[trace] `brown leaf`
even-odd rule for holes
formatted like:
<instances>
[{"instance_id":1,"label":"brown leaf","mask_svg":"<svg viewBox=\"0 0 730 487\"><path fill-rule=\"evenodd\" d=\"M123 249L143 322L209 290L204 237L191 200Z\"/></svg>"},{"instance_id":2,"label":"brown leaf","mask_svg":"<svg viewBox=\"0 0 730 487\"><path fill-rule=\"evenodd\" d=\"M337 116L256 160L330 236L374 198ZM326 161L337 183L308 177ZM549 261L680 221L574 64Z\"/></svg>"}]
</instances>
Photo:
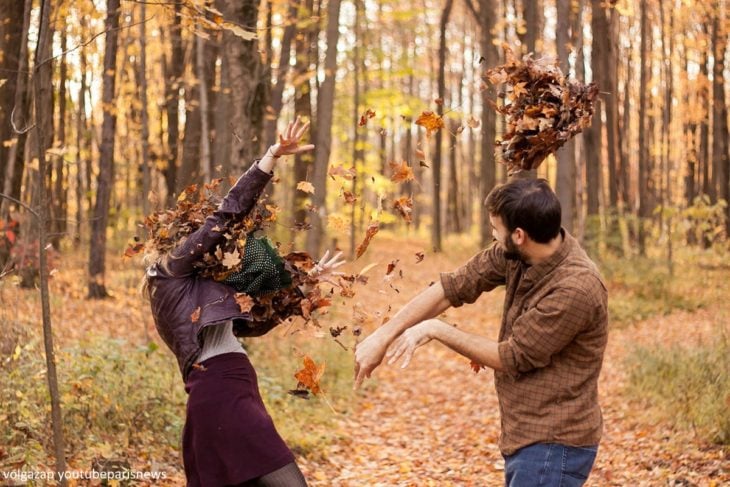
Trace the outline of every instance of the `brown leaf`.
<instances>
[{"instance_id":1,"label":"brown leaf","mask_svg":"<svg viewBox=\"0 0 730 487\"><path fill-rule=\"evenodd\" d=\"M301 191L306 193L313 194L315 191L314 187L310 182L306 181L300 181L297 185L297 189Z\"/></svg>"},{"instance_id":2,"label":"brown leaf","mask_svg":"<svg viewBox=\"0 0 730 487\"><path fill-rule=\"evenodd\" d=\"M391 274L396 267L398 262L399 262L399 259L395 259L397 260L392 261L388 264L386 272L386 276Z\"/></svg>"},{"instance_id":3,"label":"brown leaf","mask_svg":"<svg viewBox=\"0 0 730 487\"><path fill-rule=\"evenodd\" d=\"M360 116L359 126L364 126L366 125L368 120L374 118L376 114L373 110L368 108L366 112Z\"/></svg>"},{"instance_id":4,"label":"brown leaf","mask_svg":"<svg viewBox=\"0 0 730 487\"><path fill-rule=\"evenodd\" d=\"M442 117L430 111L424 111L418 118L415 123L425 128L427 132L427 136L430 136L434 132L444 127L444 122Z\"/></svg>"},{"instance_id":5,"label":"brown leaf","mask_svg":"<svg viewBox=\"0 0 730 487\"><path fill-rule=\"evenodd\" d=\"M356 251L356 259L362 256L366 250L372 239L379 230L379 221L372 221L369 225L366 231L366 234L362 242L357 246Z\"/></svg>"},{"instance_id":6,"label":"brown leaf","mask_svg":"<svg viewBox=\"0 0 730 487\"><path fill-rule=\"evenodd\" d=\"M357 199L352 193L348 191L344 191L343 194L343 198L346 204L354 204L357 200Z\"/></svg>"},{"instance_id":7,"label":"brown leaf","mask_svg":"<svg viewBox=\"0 0 730 487\"><path fill-rule=\"evenodd\" d=\"M404 219L408 223L412 223L412 218L413 202L412 197L404 196L397 199L393 202L393 209L397 211Z\"/></svg>"},{"instance_id":8,"label":"brown leaf","mask_svg":"<svg viewBox=\"0 0 730 487\"><path fill-rule=\"evenodd\" d=\"M309 356L305 355L303 359L303 369L297 372L294 376L302 386L306 387L309 390L315 395L319 394L322 390L320 385L320 381L324 373L325 367L324 361L321 365L317 365Z\"/></svg>"},{"instance_id":9,"label":"brown leaf","mask_svg":"<svg viewBox=\"0 0 730 487\"><path fill-rule=\"evenodd\" d=\"M190 318L192 322L192 323L196 323L199 321L201 312L201 307L199 306L191 313Z\"/></svg>"},{"instance_id":10,"label":"brown leaf","mask_svg":"<svg viewBox=\"0 0 730 487\"><path fill-rule=\"evenodd\" d=\"M390 180L396 183L411 181L415 179L415 177L412 169L405 160L400 163L392 162L389 163L392 173Z\"/></svg>"},{"instance_id":11,"label":"brown leaf","mask_svg":"<svg viewBox=\"0 0 730 487\"><path fill-rule=\"evenodd\" d=\"M425 257L425 256L424 252L418 252L414 255L416 255L416 263L419 263L423 261Z\"/></svg>"},{"instance_id":12,"label":"brown leaf","mask_svg":"<svg viewBox=\"0 0 730 487\"><path fill-rule=\"evenodd\" d=\"M244 293L237 293L233 296L238 305L242 313L247 313L251 310L255 303L252 297Z\"/></svg>"}]
</instances>

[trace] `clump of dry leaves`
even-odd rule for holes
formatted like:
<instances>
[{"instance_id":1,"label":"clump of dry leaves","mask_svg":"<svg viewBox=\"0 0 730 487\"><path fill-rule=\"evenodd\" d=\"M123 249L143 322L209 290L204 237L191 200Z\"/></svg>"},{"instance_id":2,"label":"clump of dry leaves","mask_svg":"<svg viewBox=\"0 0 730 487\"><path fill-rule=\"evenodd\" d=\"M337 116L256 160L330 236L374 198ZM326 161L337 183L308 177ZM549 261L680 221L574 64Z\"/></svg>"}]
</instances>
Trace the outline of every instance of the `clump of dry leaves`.
<instances>
[{"instance_id":1,"label":"clump of dry leaves","mask_svg":"<svg viewBox=\"0 0 730 487\"><path fill-rule=\"evenodd\" d=\"M530 55L517 59L510 49L505 46L506 64L487 70L485 78L494 85L506 84L508 88L504 105L494 107L507 118L507 130L501 140L497 142L497 156L507 165L510 172L535 169L550 154L555 152L572 137L590 125L599 88L593 83L587 85L567 78L560 69L555 60L545 59L533 60Z\"/></svg>"}]
</instances>

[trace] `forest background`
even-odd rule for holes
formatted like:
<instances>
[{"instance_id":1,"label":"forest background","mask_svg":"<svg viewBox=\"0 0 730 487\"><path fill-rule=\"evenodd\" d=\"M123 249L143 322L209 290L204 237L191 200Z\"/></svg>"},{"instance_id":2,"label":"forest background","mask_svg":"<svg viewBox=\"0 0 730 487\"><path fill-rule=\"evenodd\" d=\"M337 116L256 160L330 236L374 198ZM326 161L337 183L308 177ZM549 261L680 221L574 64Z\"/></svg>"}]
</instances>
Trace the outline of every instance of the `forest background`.
<instances>
[{"instance_id":1,"label":"forest background","mask_svg":"<svg viewBox=\"0 0 730 487\"><path fill-rule=\"evenodd\" d=\"M473 374L467 363L434 347L402 373L386 368L363 392L351 392L352 346L420 289L491 242L491 230L481 203L490 189L509 176L495 154L495 144L511 127L497 110L517 94L484 78L485 71L505 62L505 45L519 55L554 58L566 76L599 85L600 97L591 126L542 163L535 176L547 178L562 202L564 223L598 263L609 285L612 333L601 387L607 426L605 446L592 481L596 485L675 481L711 485L730 480L727 457L730 440L730 361L728 351L728 194L730 182L726 60L730 15L725 0L462 0L397 2L389 0L212 0L0 0L0 443L0 470L127 468L165 471L172 486L182 479L179 446L185 397L174 361L157 336L146 303L136 290L144 268L132 250L144 236L144 216L175 204L190 185L238 176L276 140L277 129L298 114L311 122L312 153L281 161L267 197L276 221L267 234L284 248L305 249L316 257L327 248L340 248L351 258L348 271L368 276L368 284L356 283L354 296L336 292L330 312L282 325L264 339L245 341L258 366L266 403L313 485L408 485L426 480L466 486L501 477L501 458L495 448L499 425L490 374ZM451 310L446 316L460 326L496 337L501 306L498 291L470 309ZM305 355L326 366L321 382L326 398L307 401L289 394ZM428 111L444 124L431 133L415 122Z\"/></svg>"}]
</instances>

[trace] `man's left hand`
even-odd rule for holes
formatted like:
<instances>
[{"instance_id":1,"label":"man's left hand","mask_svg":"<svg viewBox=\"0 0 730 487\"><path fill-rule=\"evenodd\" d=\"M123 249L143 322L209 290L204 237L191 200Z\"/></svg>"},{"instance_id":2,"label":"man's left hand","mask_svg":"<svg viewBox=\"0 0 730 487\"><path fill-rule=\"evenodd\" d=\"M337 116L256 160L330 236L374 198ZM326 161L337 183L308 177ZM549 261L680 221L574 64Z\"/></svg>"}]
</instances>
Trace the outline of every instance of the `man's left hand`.
<instances>
[{"instance_id":1,"label":"man's left hand","mask_svg":"<svg viewBox=\"0 0 730 487\"><path fill-rule=\"evenodd\" d=\"M437 327L441 324L440 320L432 319L426 320L408 329L396 339L390 347L386 355L389 365L396 363L399 359L403 358L402 369L408 366L416 349L432 340Z\"/></svg>"}]
</instances>

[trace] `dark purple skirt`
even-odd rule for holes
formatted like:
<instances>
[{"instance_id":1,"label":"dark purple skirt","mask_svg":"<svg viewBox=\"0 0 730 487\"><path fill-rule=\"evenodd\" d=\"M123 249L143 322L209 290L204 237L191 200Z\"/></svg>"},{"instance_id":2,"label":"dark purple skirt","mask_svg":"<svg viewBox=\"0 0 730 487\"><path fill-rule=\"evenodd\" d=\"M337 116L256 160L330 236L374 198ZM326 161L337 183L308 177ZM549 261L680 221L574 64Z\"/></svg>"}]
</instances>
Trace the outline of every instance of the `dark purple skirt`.
<instances>
[{"instance_id":1,"label":"dark purple skirt","mask_svg":"<svg viewBox=\"0 0 730 487\"><path fill-rule=\"evenodd\" d=\"M216 487L238 484L272 472L294 461L293 455L276 430L271 418L265 409L258 389L256 373L247 356L240 353L227 353L212 357L201 363L203 369L195 368L189 373L185 388L188 395L186 421L183 432L183 463L189 487Z\"/></svg>"}]
</instances>

